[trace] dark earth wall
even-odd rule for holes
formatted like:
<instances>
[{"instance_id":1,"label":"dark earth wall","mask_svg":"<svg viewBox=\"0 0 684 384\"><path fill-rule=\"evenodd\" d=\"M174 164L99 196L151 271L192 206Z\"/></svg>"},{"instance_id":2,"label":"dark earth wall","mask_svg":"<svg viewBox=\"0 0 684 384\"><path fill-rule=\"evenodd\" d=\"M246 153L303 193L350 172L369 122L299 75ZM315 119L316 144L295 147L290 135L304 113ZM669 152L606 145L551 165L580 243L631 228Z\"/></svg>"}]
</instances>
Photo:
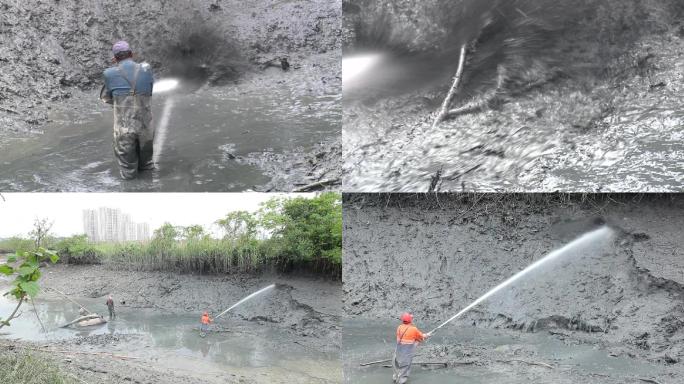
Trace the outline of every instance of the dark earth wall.
<instances>
[{"instance_id":1,"label":"dark earth wall","mask_svg":"<svg viewBox=\"0 0 684 384\"><path fill-rule=\"evenodd\" d=\"M666 363L674 363L684 358L682 343L684 339L684 240L681 235L684 224L684 196L650 195L545 195L353 195L346 195L344 238L344 308L348 315L372 318L395 319L402 311L410 310L422 321L442 322L498 284L541 257L606 222L615 229L615 236L605 248L589 249L574 262L560 263L532 275L525 282L492 298L467 314L461 324L537 331L547 329L591 334L604 343L615 343L626 353Z\"/></svg>"}]
</instances>

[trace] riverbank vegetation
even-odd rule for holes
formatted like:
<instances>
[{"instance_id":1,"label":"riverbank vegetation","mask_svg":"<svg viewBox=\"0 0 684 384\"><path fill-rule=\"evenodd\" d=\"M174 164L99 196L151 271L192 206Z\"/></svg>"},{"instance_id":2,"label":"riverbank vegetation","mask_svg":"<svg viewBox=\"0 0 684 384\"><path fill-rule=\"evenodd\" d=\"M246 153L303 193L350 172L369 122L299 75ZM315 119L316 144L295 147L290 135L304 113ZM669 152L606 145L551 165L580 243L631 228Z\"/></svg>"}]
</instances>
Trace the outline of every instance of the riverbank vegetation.
<instances>
[{"instance_id":1,"label":"riverbank vegetation","mask_svg":"<svg viewBox=\"0 0 684 384\"><path fill-rule=\"evenodd\" d=\"M17 352L6 352L0 353L0 383L9 383L38 384L50 383L53 384L74 384L78 382L61 371L59 367L53 362L34 354L25 351Z\"/></svg>"},{"instance_id":2,"label":"riverbank vegetation","mask_svg":"<svg viewBox=\"0 0 684 384\"><path fill-rule=\"evenodd\" d=\"M208 274L267 271L312 273L341 279L342 235L342 219L341 194L329 192L314 197L274 198L264 203L257 212L233 211L215 222L221 230L221 236L217 236L202 226L195 225L180 227L167 223L155 230L152 240L145 242L105 243L91 243L84 234L58 239L48 237L43 246L55 250L60 257L60 262L72 264L107 264L116 268L124 268ZM11 252L30 249L35 246L34 240L16 237L0 242L0 250Z\"/></svg>"}]
</instances>

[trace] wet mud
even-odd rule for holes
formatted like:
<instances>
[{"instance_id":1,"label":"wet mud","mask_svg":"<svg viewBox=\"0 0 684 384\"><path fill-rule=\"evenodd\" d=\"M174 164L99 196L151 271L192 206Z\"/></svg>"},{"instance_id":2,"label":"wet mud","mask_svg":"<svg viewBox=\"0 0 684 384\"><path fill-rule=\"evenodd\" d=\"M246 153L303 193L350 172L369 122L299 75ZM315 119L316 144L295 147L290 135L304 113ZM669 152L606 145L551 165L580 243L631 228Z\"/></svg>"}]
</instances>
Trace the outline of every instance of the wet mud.
<instances>
[{"instance_id":1,"label":"wet mud","mask_svg":"<svg viewBox=\"0 0 684 384\"><path fill-rule=\"evenodd\" d=\"M100 191L142 191L291 190L325 180L322 188L338 188L340 176L340 108L341 70L339 65L340 49L340 10L334 3L309 0L277 2L255 1L246 2L197 0L178 5L162 0L113 4L94 0L87 6L78 1L32 4L10 0L1 2L2 12L3 65L0 74L0 123L0 148L6 153L16 153L0 159L6 174L3 178L6 190L53 191L95 190ZM111 42L123 38L129 40L138 58L151 63L157 78L174 77L182 79L189 94L176 103L174 111L178 112L181 103L189 107L180 123L171 118L168 137L184 147L176 152L162 146L167 158L161 157L158 173L133 185L119 181L109 153L111 145L111 111L97 102L103 68L109 66ZM286 56L291 65L288 71L266 65L269 61ZM208 156L197 158L182 158L185 147L191 155L200 151ZM59 163L53 179L43 174L46 163L53 169ZM193 102L205 103L214 109L192 109ZM158 104L154 120L159 122L163 106ZM92 159L73 148L79 146L92 154ZM240 134L252 143L245 147ZM254 116L244 115L252 107ZM7 176L19 173L16 180ZM189 141L188 134L197 135Z\"/></svg>"},{"instance_id":2,"label":"wet mud","mask_svg":"<svg viewBox=\"0 0 684 384\"><path fill-rule=\"evenodd\" d=\"M179 383L204 381L212 383L332 383L341 382L339 357L340 349L341 288L338 283L307 277L273 276L200 276L113 270L103 266L58 266L48 268L41 281L42 286L61 291L90 310L107 316L106 295L112 294L116 303L117 318L101 326L75 329L57 328L78 314L78 307L52 291L43 292L36 302L36 311L27 307L21 321L17 321L0 342L4 354L28 350L43 354L54 360L67 371L89 382L117 383L123 380L143 383ZM275 289L238 307L212 324L205 338L199 336L199 317L205 309L215 316L248 294L274 282ZM42 332L36 312L47 331Z\"/></svg>"},{"instance_id":3,"label":"wet mud","mask_svg":"<svg viewBox=\"0 0 684 384\"><path fill-rule=\"evenodd\" d=\"M447 362L447 371L480 383L513 375L509 382L594 382L601 383L636 382L647 378L662 383L679 383L684 374L681 368L684 308L681 303L684 286L681 230L684 199L666 195L590 195L570 197L559 195L351 195L345 196L344 309L352 325L344 336L345 378L358 377L360 382L376 383L392 374L382 367L361 368L358 364L392 357L394 320L404 311L414 312L418 326L427 332L518 271L579 236L607 223L616 232L610 243L581 250L579 254L537 272L497 294L436 333L435 338L419 348L426 357L415 361ZM419 368L414 374L415 382L439 382L438 367Z\"/></svg>"},{"instance_id":4,"label":"wet mud","mask_svg":"<svg viewBox=\"0 0 684 384\"><path fill-rule=\"evenodd\" d=\"M684 150L679 136L684 123L682 113L682 55L684 44L681 21L682 5L675 2L621 2L616 7L610 0L565 2L581 8L593 4L589 11L557 12L544 1L516 2L530 21L521 27L504 24L502 36L495 34L468 52L463 83L452 106L480 106L431 127L452 80L458 61L456 46L488 29L474 24L489 19L485 10L465 20L450 14L445 2L431 1L412 6L412 2L371 2L347 1L344 29L345 57L379 52L382 59L354 84L344 84L344 188L350 192L397 191L411 192L442 191L680 191L684 175L678 162ZM541 26L533 34L528 27L536 21ZM462 29L448 30L450 25L466 25ZM500 74L503 84L497 85Z\"/></svg>"}]
</instances>

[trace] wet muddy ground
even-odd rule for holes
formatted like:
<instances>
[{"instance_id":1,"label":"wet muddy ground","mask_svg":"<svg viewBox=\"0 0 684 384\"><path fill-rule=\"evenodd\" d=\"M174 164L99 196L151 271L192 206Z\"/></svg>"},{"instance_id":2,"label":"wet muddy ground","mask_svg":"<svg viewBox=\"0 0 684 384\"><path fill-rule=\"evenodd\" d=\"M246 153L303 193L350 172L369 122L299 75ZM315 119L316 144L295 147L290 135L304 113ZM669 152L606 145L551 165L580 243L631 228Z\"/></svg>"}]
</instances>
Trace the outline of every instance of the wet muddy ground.
<instances>
[{"instance_id":1,"label":"wet muddy ground","mask_svg":"<svg viewBox=\"0 0 684 384\"><path fill-rule=\"evenodd\" d=\"M105 298L110 291L116 300L117 319L100 326L76 329L57 328L78 315L78 307L51 291L43 292L36 302L36 311L27 305L20 319L3 336L0 347L5 354L26 348L47 354L69 372L89 382L117 383L122 380L159 383L209 382L280 383L341 383L340 352L340 290L338 284L304 277L244 276L215 277L115 271L100 267L72 267L58 266L50 268L43 279L43 286L60 290L90 310L106 316ZM198 329L200 312L207 309L214 316L249 293L275 281L276 289L243 304L215 322L206 337L200 338ZM3 299L0 308L3 312L13 304Z\"/></svg>"},{"instance_id":2,"label":"wet muddy ground","mask_svg":"<svg viewBox=\"0 0 684 384\"><path fill-rule=\"evenodd\" d=\"M162 0L114 4L93 0L87 6L77 1L63 1L57 6L44 2L35 7L16 1L3 2L0 35L6 47L2 55L0 111L0 186L9 191L192 191L293 190L321 181L323 188L340 188L341 146L339 7L329 2L313 0L261 1L222 1L196 0L173 6ZM107 67L111 42L124 38L130 41L138 58L152 64L158 79L174 75L204 86L193 86L191 94L155 96L155 121L159 123L168 98L174 98L168 129L160 148L159 170L130 183L119 181L112 158L110 109L96 100L101 83L101 71ZM289 72L263 63L285 56L291 65Z\"/></svg>"},{"instance_id":3,"label":"wet muddy ground","mask_svg":"<svg viewBox=\"0 0 684 384\"><path fill-rule=\"evenodd\" d=\"M684 33L680 24L675 23L665 31L642 34L620 54L601 62L583 63L601 56L604 50L589 29L579 29L562 38L546 53L564 59L560 76L542 76L531 87L499 89L499 99L482 110L460 115L431 127L456 70L457 60L453 61L450 71L444 73L444 64L427 60L413 62L410 56L396 55L391 49L375 48L382 58L353 84L344 86L343 140L345 161L343 175L345 190L361 192L386 191L425 192L432 188L437 191L680 191L684 176L680 161L684 153L681 137L684 118L682 114ZM480 89L462 89L452 107L464 105L495 87L491 85ZM423 26L409 42L407 49L419 49L429 26ZM466 63L464 74L480 71L475 65Z\"/></svg>"},{"instance_id":4,"label":"wet muddy ground","mask_svg":"<svg viewBox=\"0 0 684 384\"><path fill-rule=\"evenodd\" d=\"M274 68L245 78L235 85L205 88L188 93L184 88L161 94L153 99L154 124L156 131L155 150L157 169L131 181L120 180L112 148L112 112L109 106L100 102L94 92L82 92L52 108L50 122L43 126L40 133L7 135L0 146L3 150L0 159L0 190L11 191L200 191L288 190L319 181L339 178L338 155L334 156L335 148L339 149L340 96L333 84L320 86L327 77L327 70L339 67L338 59L320 55L303 61L300 69L286 72Z\"/></svg>"},{"instance_id":5,"label":"wet muddy ground","mask_svg":"<svg viewBox=\"0 0 684 384\"><path fill-rule=\"evenodd\" d=\"M684 374L681 369L684 309L681 304L684 285L681 229L684 200L676 196L616 196L595 198L590 195L567 200L551 196L468 196L348 195L345 202L344 309L356 331L348 333L345 325L345 373L372 383L391 374L378 367L361 369L357 364L391 357L394 321L405 310L414 313L418 326L428 331L522 268L605 222L616 230L614 239L603 245L583 249L576 255L535 273L494 296L436 333L435 338L422 347L432 361L447 361L450 371L476 382L511 376L510 382L638 382L642 378L668 383L680 382ZM413 378L437 383L444 370L417 369ZM529 361L548 364L553 367L527 366ZM366 328L377 336L370 341Z\"/></svg>"}]
</instances>

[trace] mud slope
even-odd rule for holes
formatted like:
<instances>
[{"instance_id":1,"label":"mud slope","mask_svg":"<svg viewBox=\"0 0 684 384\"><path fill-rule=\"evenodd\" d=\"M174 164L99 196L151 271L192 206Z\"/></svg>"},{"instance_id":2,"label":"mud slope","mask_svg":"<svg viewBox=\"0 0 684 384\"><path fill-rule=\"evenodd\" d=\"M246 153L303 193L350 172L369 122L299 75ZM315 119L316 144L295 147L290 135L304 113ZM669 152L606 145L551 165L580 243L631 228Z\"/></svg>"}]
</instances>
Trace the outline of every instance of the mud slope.
<instances>
[{"instance_id":1,"label":"mud slope","mask_svg":"<svg viewBox=\"0 0 684 384\"><path fill-rule=\"evenodd\" d=\"M341 283L310 277L255 275L200 276L147 272L113 270L104 266L72 266L58 265L46 267L40 282L42 287L55 289L68 295L95 312L106 313L104 302L107 294L113 294L117 308L117 319L107 324L105 328L66 333L56 331L35 339L25 324L19 325L15 336L0 340L0 353L19 353L27 350L50 359L72 375L89 382L108 383L132 382L143 383L192 383L201 381L211 383L314 383L327 384L339 382L340 376L338 359L340 347ZM245 296L272 283L277 287L249 305L238 307L214 324L206 338L198 338L195 323L205 309L215 316ZM36 305L48 328L52 329L51 321L63 315L67 318L74 317L77 308L54 291L48 290L42 293ZM293 362L268 360L269 351L278 349ZM234 346L224 349L223 344Z\"/></svg>"},{"instance_id":2,"label":"mud slope","mask_svg":"<svg viewBox=\"0 0 684 384\"><path fill-rule=\"evenodd\" d=\"M114 294L118 301L124 301L127 308L151 308L174 312L185 312L200 313L205 310L218 314L245 296L274 282L278 284L273 300L269 300L255 312L247 314L235 313L244 321L264 322L300 337L303 343L322 350L331 351L339 349L339 323L341 295L338 283L328 281L304 278L235 275L222 277L216 276L182 275L167 273L121 271L109 269L103 266L68 266L59 265L49 269L42 279L44 285L77 297L104 298L110 293Z\"/></svg>"},{"instance_id":3,"label":"mud slope","mask_svg":"<svg viewBox=\"0 0 684 384\"><path fill-rule=\"evenodd\" d=\"M439 191L623 191L680 191L683 177L678 161L684 151L678 136L684 123L682 112L682 56L684 52L684 7L680 1L659 1L571 0L563 3L543 0L501 1L383 1L345 0L344 55L378 53L380 62L354 85L344 85L344 189L357 192L390 191L412 192ZM462 83L452 107L470 106L467 112L431 127L457 68L460 43L478 41L468 52ZM488 6L497 8L490 13Z\"/></svg>"},{"instance_id":4,"label":"mud slope","mask_svg":"<svg viewBox=\"0 0 684 384\"><path fill-rule=\"evenodd\" d=\"M641 195L602 196L514 195L461 195L439 196L410 195L378 196L346 195L344 239L344 309L348 315L368 318L395 319L401 311L410 310L423 322L437 322L448 318L496 285L539 258L605 222L616 228L616 234L607 246L582 255L582 264L567 262L558 270L545 270L530 280L487 301L453 325L516 330L523 332L552 332L569 343L583 341L608 349L612 355L635 357L662 364L673 364L683 359L684 323L684 245L680 230L684 225L684 199L680 196Z\"/></svg>"}]
</instances>

